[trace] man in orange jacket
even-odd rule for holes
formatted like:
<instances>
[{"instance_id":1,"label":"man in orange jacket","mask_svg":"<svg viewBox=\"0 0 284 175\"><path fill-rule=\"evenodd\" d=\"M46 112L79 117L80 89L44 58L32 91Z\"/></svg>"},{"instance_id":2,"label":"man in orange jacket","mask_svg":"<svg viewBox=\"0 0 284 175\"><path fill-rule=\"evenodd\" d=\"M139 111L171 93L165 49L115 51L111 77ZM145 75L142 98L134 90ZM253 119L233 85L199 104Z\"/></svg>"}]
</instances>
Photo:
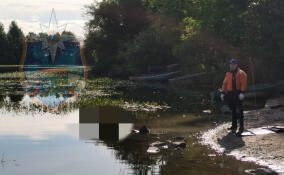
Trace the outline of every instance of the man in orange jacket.
<instances>
[{"instance_id":1,"label":"man in orange jacket","mask_svg":"<svg viewBox=\"0 0 284 175\"><path fill-rule=\"evenodd\" d=\"M238 120L239 122L239 129L237 135L240 137L244 129L244 125L243 121L244 119L242 103L244 99L244 94L246 90L247 86L247 74L242 70L238 67L238 61L234 59L233 59L231 60L230 61L230 72L227 72L224 81L223 80L221 99L222 101L226 101L232 112L232 125L230 129L231 129L234 134L236 133Z\"/></svg>"}]
</instances>

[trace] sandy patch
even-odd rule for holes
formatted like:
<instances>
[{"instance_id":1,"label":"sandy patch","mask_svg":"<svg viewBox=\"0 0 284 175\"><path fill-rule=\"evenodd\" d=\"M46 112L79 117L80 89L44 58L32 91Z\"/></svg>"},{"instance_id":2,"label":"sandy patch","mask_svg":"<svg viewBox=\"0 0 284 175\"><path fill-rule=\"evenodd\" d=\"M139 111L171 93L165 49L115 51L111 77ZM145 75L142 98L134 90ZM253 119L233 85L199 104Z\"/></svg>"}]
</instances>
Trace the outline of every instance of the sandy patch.
<instances>
[{"instance_id":1,"label":"sandy patch","mask_svg":"<svg viewBox=\"0 0 284 175\"><path fill-rule=\"evenodd\" d=\"M230 125L230 123L225 123L220 125L213 129L206 132L201 136L201 140L202 144L207 145L219 153L224 153L228 155L231 155L242 161L252 161L260 165L266 166L277 172L282 175L284 175L284 133L270 133L259 135L250 136L238 137L230 133L227 129ZM272 126L277 125L284 126L284 107L270 108L268 104L264 109L249 111L245 113L245 129ZM283 97L278 99L274 99L273 102L277 101L280 104L284 103Z\"/></svg>"}]
</instances>

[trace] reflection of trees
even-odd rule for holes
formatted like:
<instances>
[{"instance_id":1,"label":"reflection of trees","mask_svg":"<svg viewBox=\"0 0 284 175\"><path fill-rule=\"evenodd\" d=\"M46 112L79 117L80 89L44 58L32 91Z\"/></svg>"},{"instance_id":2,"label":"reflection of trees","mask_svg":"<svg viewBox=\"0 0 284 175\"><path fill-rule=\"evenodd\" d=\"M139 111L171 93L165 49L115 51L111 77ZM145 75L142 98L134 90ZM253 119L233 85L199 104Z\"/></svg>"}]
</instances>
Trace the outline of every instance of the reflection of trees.
<instances>
[{"instance_id":1,"label":"reflection of trees","mask_svg":"<svg viewBox=\"0 0 284 175\"><path fill-rule=\"evenodd\" d=\"M155 164L155 163L146 152L147 148L147 145L148 141L142 137L136 137L134 138L130 136L132 138L128 138L120 142L119 142L114 143L109 141L104 141L105 143L108 147L112 147L115 151L115 155L116 159L120 160L125 161L129 164L130 164L134 172L134 174L147 174L150 165Z\"/></svg>"},{"instance_id":2,"label":"reflection of trees","mask_svg":"<svg viewBox=\"0 0 284 175\"><path fill-rule=\"evenodd\" d=\"M109 148L114 150L114 154L115 158L123 163L128 164L131 169L130 171L134 174L144 175L153 174L168 174L167 171L172 168L174 169L178 167L176 163L180 164L181 151L173 150L175 149L162 150L157 154L150 154L146 152L150 144L157 141L157 135L149 134L144 135L140 134L131 134L123 140L119 141L117 136L112 134L116 129L112 130L112 128L106 127L106 129L100 130L100 140ZM118 108L110 107L97 107L98 112L99 116L96 122L90 120L94 120L95 116L95 108L90 108L94 110L87 111L80 108L80 123L94 123L98 122L100 126L105 127L103 121L110 121L106 118L119 118L119 124L123 121L127 121L132 119L131 123L135 123L135 128L139 128L146 123L140 121L134 120L133 121L134 117L132 113L126 112ZM165 135L166 136L159 136L161 140L166 140L170 137Z\"/></svg>"},{"instance_id":3,"label":"reflection of trees","mask_svg":"<svg viewBox=\"0 0 284 175\"><path fill-rule=\"evenodd\" d=\"M24 95L22 94L16 94L18 95L13 94L9 94L9 99L10 97L11 102L17 103L21 101L22 100Z\"/></svg>"},{"instance_id":4,"label":"reflection of trees","mask_svg":"<svg viewBox=\"0 0 284 175\"><path fill-rule=\"evenodd\" d=\"M0 103L1 109L4 105L6 108L6 110L10 111L11 110L18 110L22 107L20 107L20 103L22 100L24 96L24 91L22 86L17 82L14 84L10 83L5 84L5 87L1 90L0 95Z\"/></svg>"},{"instance_id":5,"label":"reflection of trees","mask_svg":"<svg viewBox=\"0 0 284 175\"><path fill-rule=\"evenodd\" d=\"M104 140L104 143L109 147L114 149L115 150L115 155L116 159L123 161L125 161L131 166L134 173L135 174L144 175L149 174L150 171L151 173L152 174L160 174L162 167L164 164L164 162L167 162L169 155L162 151L160 154L155 155L151 155L147 153L147 150L149 145L152 141L153 140L149 137L151 136L142 135L134 134L136 135L131 135L127 138L119 142L113 142Z\"/></svg>"},{"instance_id":6,"label":"reflection of trees","mask_svg":"<svg viewBox=\"0 0 284 175\"><path fill-rule=\"evenodd\" d=\"M119 140L119 124L128 123L135 123L134 116L130 113L116 107L110 106L90 107L85 108L80 108L80 124L92 124L97 123L99 126L99 139L108 147L115 150L114 153L116 159L121 161L130 165L132 171L134 171L134 174L148 174L148 172L160 172L160 165L164 157L164 154L152 155L148 155L147 150L149 145L152 141L151 135L130 134L128 137L120 141Z\"/></svg>"},{"instance_id":7,"label":"reflection of trees","mask_svg":"<svg viewBox=\"0 0 284 175\"><path fill-rule=\"evenodd\" d=\"M24 94L22 93L16 93L19 92L23 92L23 88L20 84L16 84L13 88L13 92L9 93L9 95L8 95L11 101L12 102L16 103L20 102L23 98Z\"/></svg>"},{"instance_id":8,"label":"reflection of trees","mask_svg":"<svg viewBox=\"0 0 284 175\"><path fill-rule=\"evenodd\" d=\"M5 99L6 95L4 95L1 91L0 96L0 103L3 103L4 99Z\"/></svg>"}]
</instances>

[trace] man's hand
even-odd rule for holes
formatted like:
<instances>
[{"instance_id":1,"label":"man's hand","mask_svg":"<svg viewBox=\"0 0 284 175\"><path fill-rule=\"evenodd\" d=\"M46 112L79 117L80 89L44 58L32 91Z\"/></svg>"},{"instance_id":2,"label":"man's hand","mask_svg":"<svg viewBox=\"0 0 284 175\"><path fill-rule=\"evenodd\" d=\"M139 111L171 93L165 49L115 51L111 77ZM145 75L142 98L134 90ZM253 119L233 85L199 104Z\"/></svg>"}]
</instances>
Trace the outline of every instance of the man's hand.
<instances>
[{"instance_id":1,"label":"man's hand","mask_svg":"<svg viewBox=\"0 0 284 175\"><path fill-rule=\"evenodd\" d=\"M239 96L239 100L243 101L245 97L243 93L240 93Z\"/></svg>"},{"instance_id":2,"label":"man's hand","mask_svg":"<svg viewBox=\"0 0 284 175\"><path fill-rule=\"evenodd\" d=\"M222 101L224 101L225 95L222 93L220 97Z\"/></svg>"}]
</instances>

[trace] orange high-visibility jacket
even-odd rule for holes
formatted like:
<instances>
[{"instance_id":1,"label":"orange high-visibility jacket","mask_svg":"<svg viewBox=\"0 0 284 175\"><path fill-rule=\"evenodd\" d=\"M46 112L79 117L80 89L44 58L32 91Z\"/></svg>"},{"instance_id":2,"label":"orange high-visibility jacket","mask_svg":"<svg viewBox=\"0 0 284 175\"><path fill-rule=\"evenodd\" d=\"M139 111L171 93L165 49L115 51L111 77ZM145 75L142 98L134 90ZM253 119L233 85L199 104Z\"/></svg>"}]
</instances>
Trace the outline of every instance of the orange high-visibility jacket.
<instances>
[{"instance_id":1,"label":"orange high-visibility jacket","mask_svg":"<svg viewBox=\"0 0 284 175\"><path fill-rule=\"evenodd\" d=\"M238 68L236 75L236 90L244 92L245 90L246 92L247 84L247 74L242 70ZM233 90L232 84L232 80L233 74L231 72L227 72L225 78L223 82L222 88L222 92L224 92L225 93Z\"/></svg>"}]
</instances>

